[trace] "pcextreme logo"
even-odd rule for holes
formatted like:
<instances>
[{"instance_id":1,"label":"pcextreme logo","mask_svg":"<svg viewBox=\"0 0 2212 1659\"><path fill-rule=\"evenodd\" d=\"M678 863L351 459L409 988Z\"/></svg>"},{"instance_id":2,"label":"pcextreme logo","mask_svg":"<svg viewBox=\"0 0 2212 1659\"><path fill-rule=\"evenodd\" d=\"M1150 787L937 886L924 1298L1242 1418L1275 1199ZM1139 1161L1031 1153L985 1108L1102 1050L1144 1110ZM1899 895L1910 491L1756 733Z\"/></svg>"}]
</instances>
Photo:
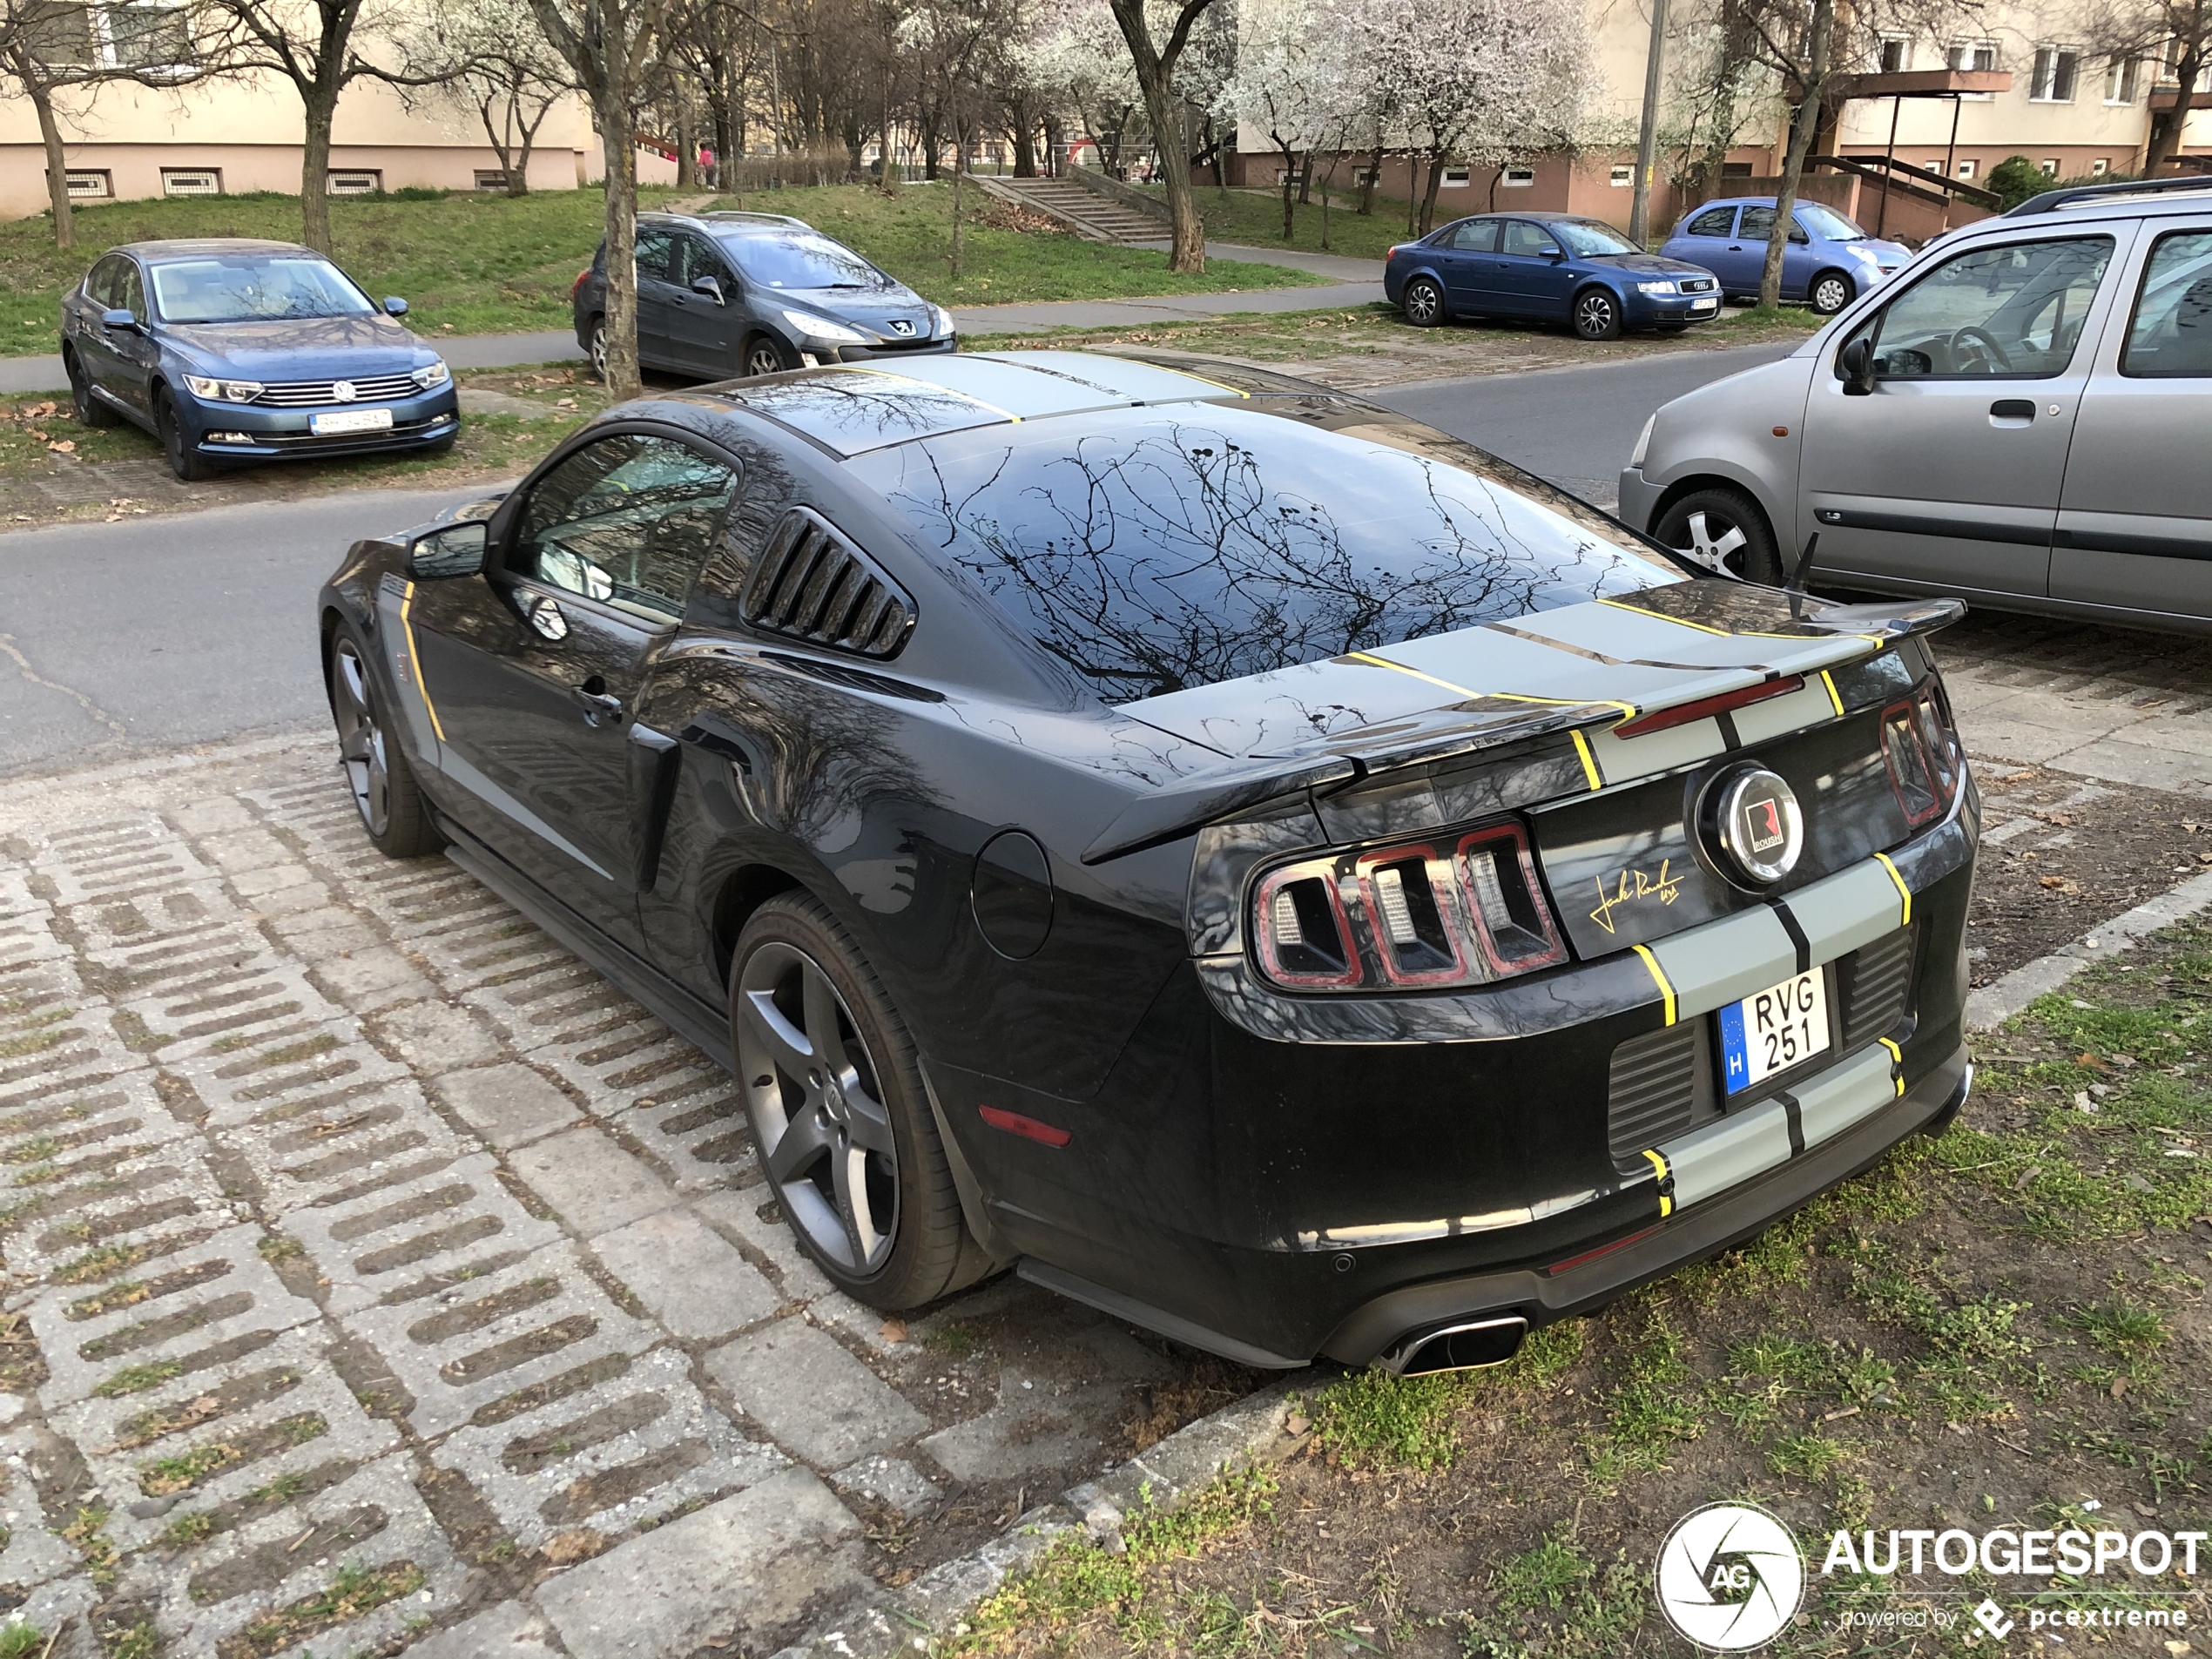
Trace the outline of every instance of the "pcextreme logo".
<instances>
[{"instance_id":1,"label":"pcextreme logo","mask_svg":"<svg viewBox=\"0 0 2212 1659\"><path fill-rule=\"evenodd\" d=\"M1752 1504L1717 1501L1693 1511L1676 1524L1661 1547L1654 1577L1656 1599L1664 1615L1676 1632L1709 1651L1737 1652L1759 1648L1772 1641L1799 1611L1807 1578L1804 1558L1787 1526L1770 1512Z\"/></svg>"}]
</instances>

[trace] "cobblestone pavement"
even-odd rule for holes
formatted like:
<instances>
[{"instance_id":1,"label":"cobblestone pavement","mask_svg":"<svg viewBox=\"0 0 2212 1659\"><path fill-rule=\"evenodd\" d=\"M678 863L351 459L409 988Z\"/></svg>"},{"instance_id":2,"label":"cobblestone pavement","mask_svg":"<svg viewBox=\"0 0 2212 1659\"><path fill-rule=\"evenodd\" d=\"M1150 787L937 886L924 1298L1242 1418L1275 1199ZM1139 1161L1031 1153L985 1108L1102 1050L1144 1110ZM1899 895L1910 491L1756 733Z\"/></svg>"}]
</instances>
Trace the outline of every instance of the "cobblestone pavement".
<instances>
[{"instance_id":1,"label":"cobblestone pavement","mask_svg":"<svg viewBox=\"0 0 2212 1659\"><path fill-rule=\"evenodd\" d=\"M1157 1432L1232 1393L1191 1388L1191 1358L1011 1279L984 1285L904 1327L835 1293L793 1248L761 1184L735 1091L721 1070L444 860L391 863L365 845L320 734L233 745L0 790L0 1238L6 1267L0 1404L0 1607L60 1637L55 1655L92 1655L149 1626L165 1652L239 1659L284 1653L671 1655L771 1650L872 1582L891 1583L995 1535L1015 1514L1130 1449L1123 1425L1150 1413Z\"/></svg>"}]
</instances>

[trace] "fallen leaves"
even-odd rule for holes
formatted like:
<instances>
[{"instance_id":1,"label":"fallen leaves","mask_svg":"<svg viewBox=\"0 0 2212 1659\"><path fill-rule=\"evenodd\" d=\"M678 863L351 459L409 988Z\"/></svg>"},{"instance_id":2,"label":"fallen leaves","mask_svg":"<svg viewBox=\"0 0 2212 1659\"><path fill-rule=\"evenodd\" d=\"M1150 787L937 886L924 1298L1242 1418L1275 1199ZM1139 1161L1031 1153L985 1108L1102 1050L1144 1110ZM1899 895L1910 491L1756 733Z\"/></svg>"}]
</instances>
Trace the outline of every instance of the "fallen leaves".
<instances>
[{"instance_id":1,"label":"fallen leaves","mask_svg":"<svg viewBox=\"0 0 2212 1659\"><path fill-rule=\"evenodd\" d=\"M2039 886L2045 889L2068 895L2079 894L2081 890L2078 883L2072 879L2062 875L2053 874L2039 877Z\"/></svg>"}]
</instances>

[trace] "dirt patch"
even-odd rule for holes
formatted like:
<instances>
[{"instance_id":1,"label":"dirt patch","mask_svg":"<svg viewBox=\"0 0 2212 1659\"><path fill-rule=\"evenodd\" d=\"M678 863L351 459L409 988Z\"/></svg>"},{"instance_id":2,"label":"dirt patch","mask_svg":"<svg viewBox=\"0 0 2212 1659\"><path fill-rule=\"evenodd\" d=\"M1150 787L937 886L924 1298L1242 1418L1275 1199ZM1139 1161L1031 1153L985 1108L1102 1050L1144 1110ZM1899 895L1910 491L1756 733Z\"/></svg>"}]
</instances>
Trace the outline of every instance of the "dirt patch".
<instances>
[{"instance_id":1,"label":"dirt patch","mask_svg":"<svg viewBox=\"0 0 2212 1659\"><path fill-rule=\"evenodd\" d=\"M1973 983L1984 986L2027 961L2088 935L2099 926L2197 873L2212 871L2212 811L2203 800L2164 792L2111 785L2041 768L1985 766L1974 773L1984 796L1985 827L1967 930Z\"/></svg>"},{"instance_id":2,"label":"dirt patch","mask_svg":"<svg viewBox=\"0 0 2212 1659\"><path fill-rule=\"evenodd\" d=\"M2118 1567L2072 1579L1820 1571L1836 1530L1961 1529L2202 1530L2212 1510L2212 1400L2202 1384L2212 1353L2212 1103L2202 1080L2212 1054L2212 929L2182 929L2043 1002L1983 1046L1979 1091L1948 1136L1916 1140L1744 1247L1632 1295L1595 1318L1541 1331L1511 1365L1490 1372L1399 1381L1366 1372L1318 1393L1305 1453L1258 1480L1264 1491L1182 1523L1141 1525L1123 1559L1074 1545L983 1608L965 1645L990 1652L1392 1654L1436 1659L1686 1653L1654 1605L1650 1566L1675 1520L1713 1499L1751 1499L1784 1517L1810 1554L1804 1611L1770 1650L1785 1655L1955 1654L1978 1645L1966 1612L1988 1595L2022 1626L2005 1652L2201 1653L2206 1580ZM2187 1631L2122 1627L2031 1639L2028 1614L2064 1608L2185 1611ZM1844 1629L1851 1612L1952 1619L1951 1631Z\"/></svg>"}]
</instances>

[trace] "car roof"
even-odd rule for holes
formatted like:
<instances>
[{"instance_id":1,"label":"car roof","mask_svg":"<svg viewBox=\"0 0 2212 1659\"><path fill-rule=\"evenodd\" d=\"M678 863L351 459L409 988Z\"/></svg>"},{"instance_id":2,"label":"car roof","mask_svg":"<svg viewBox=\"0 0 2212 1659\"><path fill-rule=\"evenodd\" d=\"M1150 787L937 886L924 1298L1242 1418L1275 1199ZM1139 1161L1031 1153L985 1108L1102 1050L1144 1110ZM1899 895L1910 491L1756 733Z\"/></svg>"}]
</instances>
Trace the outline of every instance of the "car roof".
<instances>
[{"instance_id":1,"label":"car roof","mask_svg":"<svg viewBox=\"0 0 2212 1659\"><path fill-rule=\"evenodd\" d=\"M2058 187L2032 198L1993 220L1977 221L1973 229L1988 223L2029 219L2049 220L2075 219L2094 213L2100 216L2143 218L2203 212L2212 193L2212 177L2177 178L2101 185Z\"/></svg>"},{"instance_id":2,"label":"car roof","mask_svg":"<svg viewBox=\"0 0 2212 1659\"><path fill-rule=\"evenodd\" d=\"M703 394L765 417L842 459L952 432L1115 409L1250 399L1254 393L1207 374L1211 368L1246 380L1262 391L1333 397L1326 388L1279 376L1253 376L1232 365L1191 359L1194 367L1090 352L1036 350L931 355L888 363L843 364L705 388Z\"/></svg>"},{"instance_id":3,"label":"car roof","mask_svg":"<svg viewBox=\"0 0 2212 1659\"><path fill-rule=\"evenodd\" d=\"M318 258L325 257L301 245L256 239L218 238L155 240L124 245L110 251L134 256L142 262L157 263L172 260L228 254L262 253L300 254Z\"/></svg>"},{"instance_id":4,"label":"car roof","mask_svg":"<svg viewBox=\"0 0 2212 1659\"><path fill-rule=\"evenodd\" d=\"M642 212L637 216L639 222L667 222L702 230L719 237L799 230L821 234L810 223L792 216L730 210L718 210L703 213Z\"/></svg>"}]
</instances>

